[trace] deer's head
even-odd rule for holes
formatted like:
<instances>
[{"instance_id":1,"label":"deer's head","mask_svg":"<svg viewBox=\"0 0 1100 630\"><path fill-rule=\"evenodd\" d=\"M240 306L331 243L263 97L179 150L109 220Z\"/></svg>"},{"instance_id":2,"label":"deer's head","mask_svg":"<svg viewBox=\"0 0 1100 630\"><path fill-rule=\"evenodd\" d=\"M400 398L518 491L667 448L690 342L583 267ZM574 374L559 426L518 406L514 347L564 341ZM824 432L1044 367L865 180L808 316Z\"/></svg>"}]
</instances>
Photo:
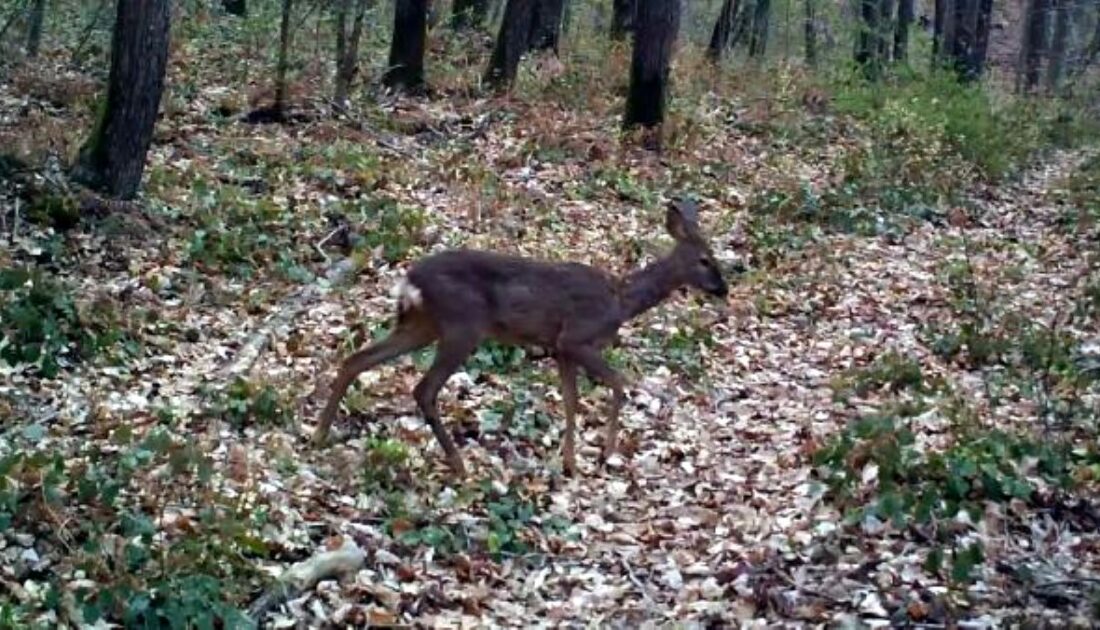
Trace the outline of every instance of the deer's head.
<instances>
[{"instance_id":1,"label":"deer's head","mask_svg":"<svg viewBox=\"0 0 1100 630\"><path fill-rule=\"evenodd\" d=\"M698 221L698 207L695 202L684 199L673 199L668 205L666 217L666 228L677 244L672 255L680 276L684 284L694 287L713 296L725 297L729 291L717 261L700 229Z\"/></svg>"}]
</instances>

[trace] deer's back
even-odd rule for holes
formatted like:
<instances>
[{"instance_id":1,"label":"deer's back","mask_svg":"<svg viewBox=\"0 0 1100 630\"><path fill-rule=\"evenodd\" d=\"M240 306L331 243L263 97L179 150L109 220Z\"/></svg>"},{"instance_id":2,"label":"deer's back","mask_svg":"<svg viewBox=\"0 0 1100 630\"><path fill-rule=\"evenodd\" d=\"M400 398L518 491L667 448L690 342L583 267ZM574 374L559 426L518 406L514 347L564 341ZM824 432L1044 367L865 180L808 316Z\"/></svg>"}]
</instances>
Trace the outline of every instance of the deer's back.
<instances>
[{"instance_id":1,"label":"deer's back","mask_svg":"<svg viewBox=\"0 0 1100 630\"><path fill-rule=\"evenodd\" d=\"M473 326L501 340L516 343L528 343L554 347L563 331L586 325L613 333L619 322L619 303L614 279L599 269L582 264L542 261L504 254L473 250L449 250L422 259L410 269L407 281L419 291L425 314L441 323L455 323Z\"/></svg>"}]
</instances>

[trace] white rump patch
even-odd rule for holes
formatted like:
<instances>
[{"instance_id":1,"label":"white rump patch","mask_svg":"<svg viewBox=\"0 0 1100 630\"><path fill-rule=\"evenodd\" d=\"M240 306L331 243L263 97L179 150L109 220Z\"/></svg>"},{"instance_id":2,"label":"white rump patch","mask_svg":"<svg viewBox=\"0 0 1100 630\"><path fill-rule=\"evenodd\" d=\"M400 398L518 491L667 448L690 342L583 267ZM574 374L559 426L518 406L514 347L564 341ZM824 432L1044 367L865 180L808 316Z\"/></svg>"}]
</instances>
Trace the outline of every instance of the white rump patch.
<instances>
[{"instance_id":1,"label":"white rump patch","mask_svg":"<svg viewBox=\"0 0 1100 630\"><path fill-rule=\"evenodd\" d=\"M422 292L406 278L402 278L391 290L391 296L397 300L399 312L403 312L422 306Z\"/></svg>"}]
</instances>

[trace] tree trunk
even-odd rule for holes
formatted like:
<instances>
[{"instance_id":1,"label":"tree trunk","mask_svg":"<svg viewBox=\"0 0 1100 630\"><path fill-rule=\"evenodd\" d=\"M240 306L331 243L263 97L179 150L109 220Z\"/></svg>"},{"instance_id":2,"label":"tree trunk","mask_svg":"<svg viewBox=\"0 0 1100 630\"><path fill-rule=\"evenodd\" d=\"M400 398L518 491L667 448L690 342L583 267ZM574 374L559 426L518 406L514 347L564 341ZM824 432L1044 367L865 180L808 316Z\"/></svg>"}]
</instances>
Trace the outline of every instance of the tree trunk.
<instances>
[{"instance_id":1,"label":"tree trunk","mask_svg":"<svg viewBox=\"0 0 1100 630\"><path fill-rule=\"evenodd\" d=\"M452 11L451 23L451 27L457 30L473 28L479 28L483 26L488 12L488 0L455 0Z\"/></svg>"},{"instance_id":2,"label":"tree trunk","mask_svg":"<svg viewBox=\"0 0 1100 630\"><path fill-rule=\"evenodd\" d=\"M1058 92L1064 70L1067 46L1071 28L1070 19L1070 0L1052 0L1055 6L1055 24L1051 42L1050 57L1047 73L1047 90L1053 94Z\"/></svg>"},{"instance_id":3,"label":"tree trunk","mask_svg":"<svg viewBox=\"0 0 1100 630\"><path fill-rule=\"evenodd\" d=\"M987 58L990 35L992 24L992 14L993 0L970 0L978 4L976 30L973 51L970 62L970 67L973 79L977 79L983 74Z\"/></svg>"},{"instance_id":4,"label":"tree trunk","mask_svg":"<svg viewBox=\"0 0 1100 630\"><path fill-rule=\"evenodd\" d=\"M551 50L556 54L558 53L564 7L564 0L538 0L534 5L532 17L529 44L529 50Z\"/></svg>"},{"instance_id":5,"label":"tree trunk","mask_svg":"<svg viewBox=\"0 0 1100 630\"><path fill-rule=\"evenodd\" d=\"M804 32L805 62L809 67L813 67L817 66L818 54L817 31L816 21L817 19L816 12L816 0L804 0L805 19L804 24Z\"/></svg>"},{"instance_id":6,"label":"tree trunk","mask_svg":"<svg viewBox=\"0 0 1100 630\"><path fill-rule=\"evenodd\" d=\"M1029 0L1025 18L1026 22L1024 34L1024 39L1021 50L1023 70L1023 89L1028 92L1033 91L1039 82L1042 60L1045 50L1045 41L1048 28L1048 14L1050 6L1050 0Z\"/></svg>"},{"instance_id":7,"label":"tree trunk","mask_svg":"<svg viewBox=\"0 0 1100 630\"><path fill-rule=\"evenodd\" d=\"M168 0L118 0L112 44L110 69L106 99L93 131L81 149L72 175L76 179L115 198L130 199L137 193L143 174L146 154L151 143L163 88L168 54L172 3Z\"/></svg>"},{"instance_id":8,"label":"tree trunk","mask_svg":"<svg viewBox=\"0 0 1100 630\"><path fill-rule=\"evenodd\" d=\"M879 18L881 3L877 0L861 0L859 31L855 55L855 61L862 69L867 78L875 80L879 77L881 47L879 43L881 26Z\"/></svg>"},{"instance_id":9,"label":"tree trunk","mask_svg":"<svg viewBox=\"0 0 1100 630\"><path fill-rule=\"evenodd\" d=\"M247 17L247 5L246 0L222 0L223 9L229 14L241 17Z\"/></svg>"},{"instance_id":10,"label":"tree trunk","mask_svg":"<svg viewBox=\"0 0 1100 630\"><path fill-rule=\"evenodd\" d=\"M875 35L878 53L877 59L880 64L884 64L890 57L890 47L891 39L889 36L892 30L891 26L894 22L894 0L880 0L878 19L879 28Z\"/></svg>"},{"instance_id":11,"label":"tree trunk","mask_svg":"<svg viewBox=\"0 0 1100 630\"><path fill-rule=\"evenodd\" d=\"M423 89L425 84L423 71L427 29L428 0L397 0L395 6L394 25L387 71L383 74L383 83L388 87L398 90L413 92Z\"/></svg>"},{"instance_id":12,"label":"tree trunk","mask_svg":"<svg viewBox=\"0 0 1100 630\"><path fill-rule=\"evenodd\" d=\"M660 125L664 120L666 108L670 65L680 20L680 0L643 0L639 5L636 17L629 89L624 120L624 127L642 126L653 127Z\"/></svg>"},{"instance_id":13,"label":"tree trunk","mask_svg":"<svg viewBox=\"0 0 1100 630\"><path fill-rule=\"evenodd\" d=\"M359 52L359 46L365 14L369 0L339 0L337 7L336 60L336 71L334 79L334 101L338 107L346 106L351 84L357 71ZM347 25L349 14L354 11L350 33Z\"/></svg>"},{"instance_id":14,"label":"tree trunk","mask_svg":"<svg viewBox=\"0 0 1100 630\"><path fill-rule=\"evenodd\" d=\"M32 0L29 9L26 49L26 54L28 58L37 58L42 38L45 8L45 0Z\"/></svg>"},{"instance_id":15,"label":"tree trunk","mask_svg":"<svg viewBox=\"0 0 1100 630\"><path fill-rule=\"evenodd\" d=\"M932 39L932 57L933 65L937 66L941 65L944 52L944 31L945 31L949 0L934 0L933 36Z\"/></svg>"},{"instance_id":16,"label":"tree trunk","mask_svg":"<svg viewBox=\"0 0 1100 630\"><path fill-rule=\"evenodd\" d=\"M280 27L280 38L276 74L276 87L274 111L276 117L281 119L285 112L288 88L287 77L289 66L289 51L291 39L290 20L293 7L293 0L282 0L282 9Z\"/></svg>"},{"instance_id":17,"label":"tree trunk","mask_svg":"<svg viewBox=\"0 0 1100 630\"><path fill-rule=\"evenodd\" d=\"M740 9L740 0L724 0L718 17L715 23L706 56L713 61L719 61L730 44L730 38L735 25L735 21Z\"/></svg>"},{"instance_id":18,"label":"tree trunk","mask_svg":"<svg viewBox=\"0 0 1100 630\"><path fill-rule=\"evenodd\" d=\"M893 60L897 62L905 62L908 58L909 35L914 19L914 0L900 0L898 6L898 12L894 35Z\"/></svg>"},{"instance_id":19,"label":"tree trunk","mask_svg":"<svg viewBox=\"0 0 1100 630\"><path fill-rule=\"evenodd\" d=\"M613 11L611 29L611 37L615 40L620 40L625 39L626 35L634 30L638 11L638 3L645 0L613 0Z\"/></svg>"},{"instance_id":20,"label":"tree trunk","mask_svg":"<svg viewBox=\"0 0 1100 630\"><path fill-rule=\"evenodd\" d=\"M753 58L762 58L765 54L768 42L771 10L771 0L756 0L752 20L750 35L749 52L749 56Z\"/></svg>"},{"instance_id":21,"label":"tree trunk","mask_svg":"<svg viewBox=\"0 0 1100 630\"><path fill-rule=\"evenodd\" d=\"M539 0L507 0L499 32L484 79L485 83L495 89L505 89L510 88L515 79L520 60L528 48L535 3Z\"/></svg>"}]
</instances>

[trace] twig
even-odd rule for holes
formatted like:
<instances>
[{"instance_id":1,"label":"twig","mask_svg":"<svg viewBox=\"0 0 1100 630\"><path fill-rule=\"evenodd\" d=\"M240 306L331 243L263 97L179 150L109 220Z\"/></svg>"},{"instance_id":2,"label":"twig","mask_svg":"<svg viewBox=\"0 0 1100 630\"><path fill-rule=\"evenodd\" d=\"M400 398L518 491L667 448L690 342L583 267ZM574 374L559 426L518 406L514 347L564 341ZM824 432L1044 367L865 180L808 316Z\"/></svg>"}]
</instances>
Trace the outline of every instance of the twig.
<instances>
[{"instance_id":1,"label":"twig","mask_svg":"<svg viewBox=\"0 0 1100 630\"><path fill-rule=\"evenodd\" d=\"M640 592L647 603L651 605L654 604L654 600L650 595L648 590L635 574L625 555L621 552L618 554L621 566L626 573L628 578Z\"/></svg>"},{"instance_id":2,"label":"twig","mask_svg":"<svg viewBox=\"0 0 1100 630\"><path fill-rule=\"evenodd\" d=\"M74 49L70 57L71 63L76 64L84 52L84 48L89 40L93 31L98 24L104 9L108 4L107 0L102 0L98 6L92 18L83 31L77 45Z\"/></svg>"},{"instance_id":3,"label":"twig","mask_svg":"<svg viewBox=\"0 0 1100 630\"><path fill-rule=\"evenodd\" d=\"M323 250L323 246L337 234L341 231L346 229L346 226L340 226L331 231L331 232L318 242L316 243L315 248L325 261L326 265L330 264L330 260Z\"/></svg>"}]
</instances>

